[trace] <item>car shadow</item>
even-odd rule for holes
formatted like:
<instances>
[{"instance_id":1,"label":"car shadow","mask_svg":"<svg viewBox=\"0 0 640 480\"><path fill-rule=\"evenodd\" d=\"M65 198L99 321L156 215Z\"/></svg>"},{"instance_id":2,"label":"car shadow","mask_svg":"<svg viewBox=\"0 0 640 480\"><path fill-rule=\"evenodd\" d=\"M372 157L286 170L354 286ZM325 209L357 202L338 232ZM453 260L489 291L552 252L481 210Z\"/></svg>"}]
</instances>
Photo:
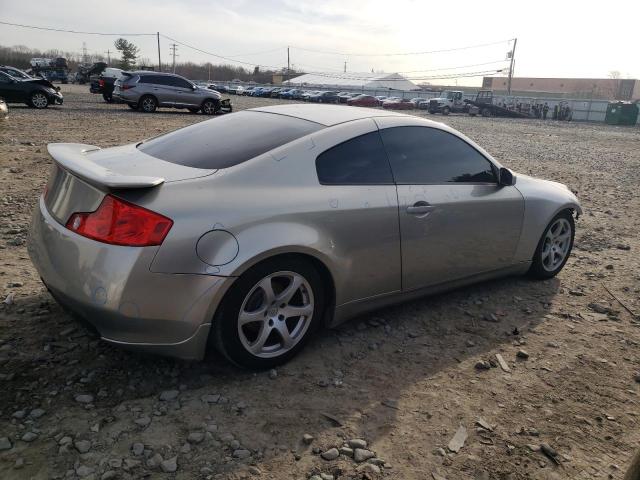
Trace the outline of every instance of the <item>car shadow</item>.
<instances>
[{"instance_id":1,"label":"car shadow","mask_svg":"<svg viewBox=\"0 0 640 480\"><path fill-rule=\"evenodd\" d=\"M156 446L179 456L181 446L193 425L215 418L218 439L227 432L253 453L250 459L214 462L213 472L229 475L246 467L247 461L262 464L279 455L310 450L299 441L306 432L320 441L312 445L327 446L328 438L361 437L375 445L385 442L398 416L404 414L405 395L419 385L428 390L444 388L442 373L463 362L470 375L480 377L500 372L498 365L488 371L474 369L476 361L495 360L492 353L515 343L549 316L561 283L556 279L536 283L525 278L508 278L483 283L372 312L333 329L319 332L296 358L273 373L245 371L232 366L213 351L203 362L188 362L123 351L105 343L60 308L47 293L29 297L1 310L0 324L19 325L15 334L8 328L0 330L5 343L13 345L15 354L6 358L1 372L14 374L8 386L0 390L0 405L18 406L27 401L21 392L28 391L30 396L48 400L47 410L56 411L58 420L83 409L73 399L78 393L90 393L96 398L90 415L99 418L118 417L133 404L147 411L157 410L161 392L174 389L181 392L167 415L172 422L171 443ZM105 447L112 454L128 450L132 438L126 437ZM220 458L228 458L234 450L221 439ZM221 395L221 399L212 406L201 400L204 395ZM72 469L73 457L58 459ZM156 431L145 444L163 437ZM514 354L505 359L514 366ZM417 412L427 420L430 412ZM0 427L10 415L5 412Z\"/></svg>"}]
</instances>

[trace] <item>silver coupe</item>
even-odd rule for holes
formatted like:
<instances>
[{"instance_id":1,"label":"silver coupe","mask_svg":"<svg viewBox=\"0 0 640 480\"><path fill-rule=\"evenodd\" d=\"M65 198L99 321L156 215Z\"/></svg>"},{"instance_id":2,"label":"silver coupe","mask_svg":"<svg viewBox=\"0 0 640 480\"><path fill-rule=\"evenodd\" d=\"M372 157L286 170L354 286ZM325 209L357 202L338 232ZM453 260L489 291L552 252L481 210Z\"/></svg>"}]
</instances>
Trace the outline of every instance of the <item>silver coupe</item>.
<instances>
[{"instance_id":1,"label":"silver coupe","mask_svg":"<svg viewBox=\"0 0 640 480\"><path fill-rule=\"evenodd\" d=\"M442 124L394 112L338 106L297 104L257 108L206 121L136 144L104 149L84 144L50 144L48 150L55 163L47 186L34 212L29 241L30 256L49 291L62 304L94 325L105 342L186 359L201 359L210 343L235 364L251 368L269 368L290 359L320 327L334 326L351 317L393 303L495 277L528 273L539 280L555 276L564 267L573 246L574 220L582 211L576 196L563 184L514 174L467 137Z\"/></svg>"}]
</instances>

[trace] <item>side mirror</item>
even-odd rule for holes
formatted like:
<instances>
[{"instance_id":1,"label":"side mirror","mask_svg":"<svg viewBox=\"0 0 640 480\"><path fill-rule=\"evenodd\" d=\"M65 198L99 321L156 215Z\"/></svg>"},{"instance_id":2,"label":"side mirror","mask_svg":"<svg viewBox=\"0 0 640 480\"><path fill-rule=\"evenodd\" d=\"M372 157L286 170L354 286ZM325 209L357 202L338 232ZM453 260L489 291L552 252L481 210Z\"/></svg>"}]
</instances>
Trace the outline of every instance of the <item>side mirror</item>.
<instances>
[{"instance_id":1,"label":"side mirror","mask_svg":"<svg viewBox=\"0 0 640 480\"><path fill-rule=\"evenodd\" d=\"M516 176L508 169L504 167L501 167L499 173L499 178L498 182L500 186L511 186L515 185L516 181Z\"/></svg>"}]
</instances>

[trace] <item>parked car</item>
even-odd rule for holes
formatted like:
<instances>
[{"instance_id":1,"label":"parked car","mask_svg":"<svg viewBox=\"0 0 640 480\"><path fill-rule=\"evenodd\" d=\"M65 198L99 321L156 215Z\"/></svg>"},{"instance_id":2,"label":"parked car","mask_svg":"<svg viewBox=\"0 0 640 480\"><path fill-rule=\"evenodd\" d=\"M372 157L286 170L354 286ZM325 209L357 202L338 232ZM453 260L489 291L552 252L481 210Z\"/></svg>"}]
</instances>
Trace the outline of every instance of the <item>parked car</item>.
<instances>
[{"instance_id":1,"label":"parked car","mask_svg":"<svg viewBox=\"0 0 640 480\"><path fill-rule=\"evenodd\" d=\"M340 103L347 103L347 102L350 98L354 98L354 96L352 92L339 92L337 95Z\"/></svg>"},{"instance_id":2,"label":"parked car","mask_svg":"<svg viewBox=\"0 0 640 480\"><path fill-rule=\"evenodd\" d=\"M27 79L34 78L29 75L25 72L21 70L14 67L8 66L0 66L0 72L3 72L15 78L20 79Z\"/></svg>"},{"instance_id":3,"label":"parked car","mask_svg":"<svg viewBox=\"0 0 640 480\"><path fill-rule=\"evenodd\" d=\"M426 101L426 99L419 97L414 98L410 99L411 103L413 103L414 107L417 108L419 107L419 104L425 101Z\"/></svg>"},{"instance_id":4,"label":"parked car","mask_svg":"<svg viewBox=\"0 0 640 480\"><path fill-rule=\"evenodd\" d=\"M4 72L0 72L0 97L4 98L6 103L24 103L31 107L39 109L47 108L51 104L63 104L63 96L57 88L48 80L38 78L18 79Z\"/></svg>"},{"instance_id":5,"label":"parked car","mask_svg":"<svg viewBox=\"0 0 640 480\"><path fill-rule=\"evenodd\" d=\"M380 104L388 98L389 97L383 96L376 96L375 98L379 100Z\"/></svg>"},{"instance_id":6,"label":"parked car","mask_svg":"<svg viewBox=\"0 0 640 480\"><path fill-rule=\"evenodd\" d=\"M352 98L347 101L347 104L351 106L374 107L380 106L379 100L373 96L369 95L362 94Z\"/></svg>"},{"instance_id":7,"label":"parked car","mask_svg":"<svg viewBox=\"0 0 640 480\"><path fill-rule=\"evenodd\" d=\"M250 96L251 96L255 87L251 86L249 86L240 91L239 95Z\"/></svg>"},{"instance_id":8,"label":"parked car","mask_svg":"<svg viewBox=\"0 0 640 480\"><path fill-rule=\"evenodd\" d=\"M272 89L271 87L263 87L260 91L260 97L270 97Z\"/></svg>"},{"instance_id":9,"label":"parked car","mask_svg":"<svg viewBox=\"0 0 640 480\"><path fill-rule=\"evenodd\" d=\"M264 87L255 87L250 93L251 96L261 96L262 92L262 89L263 91Z\"/></svg>"},{"instance_id":10,"label":"parked car","mask_svg":"<svg viewBox=\"0 0 640 480\"><path fill-rule=\"evenodd\" d=\"M356 315L409 298L496 277L528 273L534 278L547 279L560 273L571 253L575 231L574 215L582 214L578 199L565 185L513 173L471 140L446 125L399 113L380 110L294 104L257 108L198 123L149 140L107 149L81 144L49 144L48 150L55 163L51 178L35 209L27 249L40 277L55 299L93 324L104 341L118 346L192 359L202 358L209 341L234 363L251 368L271 368L293 357L321 326L335 326Z\"/></svg>"},{"instance_id":11,"label":"parked car","mask_svg":"<svg viewBox=\"0 0 640 480\"><path fill-rule=\"evenodd\" d=\"M115 85L115 81L122 76L124 70L117 68L106 68L101 74L91 77L90 92L96 94L101 94L105 102L110 103L114 102L113 96L113 92Z\"/></svg>"},{"instance_id":12,"label":"parked car","mask_svg":"<svg viewBox=\"0 0 640 480\"><path fill-rule=\"evenodd\" d=\"M158 107L185 108L194 113L201 111L205 114L211 115L220 111L231 111L231 105L229 100L222 101L220 93L214 90L198 86L186 79L176 74L147 71L139 71L135 72L123 72L122 76L116 80L113 92L113 97L127 104L130 108L139 110L146 113L154 113Z\"/></svg>"},{"instance_id":13,"label":"parked car","mask_svg":"<svg viewBox=\"0 0 640 480\"><path fill-rule=\"evenodd\" d=\"M309 96L309 101L319 103L339 103L338 97L336 92L330 91L321 91L314 95Z\"/></svg>"},{"instance_id":14,"label":"parked car","mask_svg":"<svg viewBox=\"0 0 640 480\"><path fill-rule=\"evenodd\" d=\"M4 120L8 118L8 116L9 112L7 103L5 102L3 98L0 98L0 119Z\"/></svg>"},{"instance_id":15,"label":"parked car","mask_svg":"<svg viewBox=\"0 0 640 480\"><path fill-rule=\"evenodd\" d=\"M318 91L305 91L305 92L301 94L300 99L304 101L309 101L310 97L318 94L322 92Z\"/></svg>"},{"instance_id":16,"label":"parked car","mask_svg":"<svg viewBox=\"0 0 640 480\"><path fill-rule=\"evenodd\" d=\"M381 103L382 107L386 109L401 110L408 110L416 108L410 100L397 98L398 99L388 99Z\"/></svg>"},{"instance_id":17,"label":"parked car","mask_svg":"<svg viewBox=\"0 0 640 480\"><path fill-rule=\"evenodd\" d=\"M276 88L272 88L270 92L270 97L273 98L279 98L280 91L284 90L280 87L274 87Z\"/></svg>"}]
</instances>

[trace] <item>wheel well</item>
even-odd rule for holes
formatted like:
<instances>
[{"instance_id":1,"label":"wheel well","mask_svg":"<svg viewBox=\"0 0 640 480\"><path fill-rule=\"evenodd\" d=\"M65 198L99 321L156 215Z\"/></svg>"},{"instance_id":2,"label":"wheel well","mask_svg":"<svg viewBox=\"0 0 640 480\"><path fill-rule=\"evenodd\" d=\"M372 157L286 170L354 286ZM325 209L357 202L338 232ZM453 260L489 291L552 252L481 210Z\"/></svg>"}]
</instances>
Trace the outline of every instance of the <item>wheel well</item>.
<instances>
[{"instance_id":1,"label":"wheel well","mask_svg":"<svg viewBox=\"0 0 640 480\"><path fill-rule=\"evenodd\" d=\"M158 99L155 95L151 94L145 94L141 96L138 102L138 103L144 99L146 97L150 97L154 99L156 103L160 104L159 103Z\"/></svg>"},{"instance_id":2,"label":"wheel well","mask_svg":"<svg viewBox=\"0 0 640 480\"><path fill-rule=\"evenodd\" d=\"M286 253L274 255L264 259L248 268L252 268L264 262L276 259L283 260L294 258L299 259L311 264L314 267L321 277L325 288L326 302L326 306L324 316L324 325L326 326L330 324L333 318L333 313L335 305L336 294L335 289L335 284L332 276L329 270L323 262L317 258L308 254L295 252L297 253Z\"/></svg>"},{"instance_id":3,"label":"wheel well","mask_svg":"<svg viewBox=\"0 0 640 480\"><path fill-rule=\"evenodd\" d=\"M220 103L220 99L212 98L205 98L202 102L203 105L206 101L212 101L219 104Z\"/></svg>"}]
</instances>

